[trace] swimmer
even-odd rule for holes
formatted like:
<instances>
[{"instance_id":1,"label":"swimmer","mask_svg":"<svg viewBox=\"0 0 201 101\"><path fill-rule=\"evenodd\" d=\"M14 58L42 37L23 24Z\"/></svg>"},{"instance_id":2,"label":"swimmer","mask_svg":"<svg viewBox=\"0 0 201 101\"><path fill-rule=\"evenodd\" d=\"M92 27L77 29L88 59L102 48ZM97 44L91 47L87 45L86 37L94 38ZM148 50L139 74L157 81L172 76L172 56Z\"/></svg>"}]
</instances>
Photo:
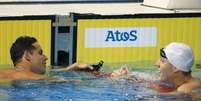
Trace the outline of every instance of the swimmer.
<instances>
[{"instance_id":1,"label":"swimmer","mask_svg":"<svg viewBox=\"0 0 201 101\"><path fill-rule=\"evenodd\" d=\"M5 81L22 80L41 80L48 79L53 80L48 77L44 75L46 71L46 64L47 58L45 54L44 55L43 50L38 42L36 38L27 36L22 36L18 38L17 38L15 42L12 45L10 49L10 53L12 61L14 65L14 68L4 69L0 69L0 77L1 81L7 80ZM66 72L67 71L78 69L89 68L89 65L82 63L75 63L65 68Z\"/></svg>"},{"instance_id":2,"label":"swimmer","mask_svg":"<svg viewBox=\"0 0 201 101\"><path fill-rule=\"evenodd\" d=\"M190 93L194 90L198 88L200 88L200 81L196 78L191 75L191 70L194 63L194 57L193 50L187 45L183 43L174 42L169 44L164 48L160 49L160 59L156 62L155 66L157 67L160 72L160 75L158 79L161 82L165 82L175 86L173 87L176 88L176 91L184 93ZM120 70L116 70L112 73L113 77L123 75L129 72L125 71L122 71L122 69L118 69ZM157 89L162 87L159 84L158 87L152 85L152 87Z\"/></svg>"}]
</instances>

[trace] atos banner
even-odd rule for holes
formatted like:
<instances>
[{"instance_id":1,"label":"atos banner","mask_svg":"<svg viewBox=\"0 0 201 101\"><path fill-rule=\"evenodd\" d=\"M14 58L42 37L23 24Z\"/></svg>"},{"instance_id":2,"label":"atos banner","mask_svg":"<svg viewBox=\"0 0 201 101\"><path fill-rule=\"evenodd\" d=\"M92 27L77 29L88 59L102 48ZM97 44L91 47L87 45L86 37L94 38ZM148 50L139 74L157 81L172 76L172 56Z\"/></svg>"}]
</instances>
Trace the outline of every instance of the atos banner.
<instances>
[{"instance_id":1,"label":"atos banner","mask_svg":"<svg viewBox=\"0 0 201 101\"><path fill-rule=\"evenodd\" d=\"M157 42L157 28L155 27L119 27L115 28L86 28L85 31L85 48L97 48L114 47L155 47Z\"/></svg>"}]
</instances>

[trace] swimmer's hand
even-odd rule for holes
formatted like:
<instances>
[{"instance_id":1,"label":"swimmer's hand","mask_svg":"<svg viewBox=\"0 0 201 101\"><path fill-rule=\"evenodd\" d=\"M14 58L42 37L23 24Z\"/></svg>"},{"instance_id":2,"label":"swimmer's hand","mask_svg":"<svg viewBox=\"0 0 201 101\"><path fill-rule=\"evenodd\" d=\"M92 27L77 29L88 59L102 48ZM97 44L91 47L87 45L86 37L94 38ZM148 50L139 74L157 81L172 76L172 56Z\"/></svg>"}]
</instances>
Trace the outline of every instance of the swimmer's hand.
<instances>
[{"instance_id":1,"label":"swimmer's hand","mask_svg":"<svg viewBox=\"0 0 201 101\"><path fill-rule=\"evenodd\" d=\"M83 63L75 63L71 65L64 68L58 69L52 69L51 71L59 72L62 71L70 71L74 70L87 69L91 69L92 71L93 67L87 64Z\"/></svg>"},{"instance_id":2,"label":"swimmer's hand","mask_svg":"<svg viewBox=\"0 0 201 101\"><path fill-rule=\"evenodd\" d=\"M116 77L124 75L129 73L129 71L127 67L121 67L120 69L116 70L114 70L111 74L112 77Z\"/></svg>"}]
</instances>

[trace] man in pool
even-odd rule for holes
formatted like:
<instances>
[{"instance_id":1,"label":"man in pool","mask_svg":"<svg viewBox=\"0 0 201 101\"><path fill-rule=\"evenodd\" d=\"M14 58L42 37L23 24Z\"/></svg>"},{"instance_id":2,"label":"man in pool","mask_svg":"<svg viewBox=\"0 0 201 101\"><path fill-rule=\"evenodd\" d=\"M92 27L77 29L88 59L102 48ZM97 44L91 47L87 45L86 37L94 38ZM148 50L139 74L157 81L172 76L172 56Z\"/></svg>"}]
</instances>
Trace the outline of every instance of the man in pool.
<instances>
[{"instance_id":1,"label":"man in pool","mask_svg":"<svg viewBox=\"0 0 201 101\"><path fill-rule=\"evenodd\" d=\"M179 43L173 42L168 45L160 50L160 59L156 62L155 66L159 68L158 69L160 72L159 81L162 82L166 82L172 85L176 88L176 91L186 93L190 93L197 88L200 87L200 81L197 79L193 77L192 78L191 71L192 66L194 63L194 57L193 50L187 45L183 43ZM126 73L128 73L128 71L125 71L121 69L112 73L113 76L117 76L122 75ZM152 84L150 85L147 86L155 89L159 89L164 87L160 86L157 86L154 84Z\"/></svg>"},{"instance_id":2,"label":"man in pool","mask_svg":"<svg viewBox=\"0 0 201 101\"><path fill-rule=\"evenodd\" d=\"M11 58L14 65L14 68L10 69L1 69L0 72L0 77L1 81L4 80L38 80L47 79L49 78L44 75L43 75L46 71L46 63L47 57L45 56L41 47L37 41L34 37L24 36L17 38L15 42L12 45L10 51ZM85 64L75 63L65 68L66 71L73 70L77 69L88 68L89 65Z\"/></svg>"}]
</instances>

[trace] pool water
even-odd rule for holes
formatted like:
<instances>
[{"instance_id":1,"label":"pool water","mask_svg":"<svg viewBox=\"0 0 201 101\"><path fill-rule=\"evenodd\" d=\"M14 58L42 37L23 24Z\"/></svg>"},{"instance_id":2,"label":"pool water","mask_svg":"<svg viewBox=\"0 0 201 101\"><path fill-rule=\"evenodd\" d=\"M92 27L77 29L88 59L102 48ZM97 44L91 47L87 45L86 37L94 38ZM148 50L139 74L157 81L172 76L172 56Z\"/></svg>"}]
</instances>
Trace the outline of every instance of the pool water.
<instances>
[{"instance_id":1,"label":"pool water","mask_svg":"<svg viewBox=\"0 0 201 101\"><path fill-rule=\"evenodd\" d=\"M61 82L57 83L53 82L50 82L46 80L36 81L23 81L15 82L12 87L2 86L0 86L0 101L176 101L190 101L194 99L191 96L182 94L175 96L164 94L160 94L154 90L145 87L138 83L132 82L131 83L128 79L124 79L127 77L115 78L116 79L105 78L100 78L89 75L87 73L79 72L62 72L58 73L52 73L51 76L57 75L58 76L66 79L70 79L70 81L66 82Z\"/></svg>"}]
</instances>

